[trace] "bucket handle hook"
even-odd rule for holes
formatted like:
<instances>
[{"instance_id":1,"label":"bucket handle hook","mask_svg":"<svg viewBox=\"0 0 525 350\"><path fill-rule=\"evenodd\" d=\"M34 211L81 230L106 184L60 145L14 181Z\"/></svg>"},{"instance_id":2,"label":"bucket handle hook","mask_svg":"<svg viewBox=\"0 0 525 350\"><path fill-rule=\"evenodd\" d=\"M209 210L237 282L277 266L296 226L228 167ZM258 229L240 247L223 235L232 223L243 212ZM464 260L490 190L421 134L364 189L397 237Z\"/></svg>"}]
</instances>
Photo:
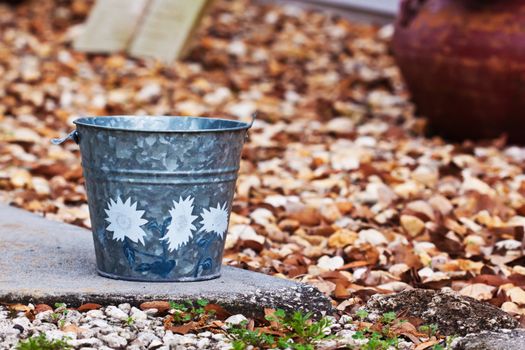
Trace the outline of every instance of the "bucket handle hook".
<instances>
[{"instance_id":1,"label":"bucket handle hook","mask_svg":"<svg viewBox=\"0 0 525 350\"><path fill-rule=\"evenodd\" d=\"M257 116L257 112L254 112L252 115L252 119L248 126L248 129L250 129L253 125L255 121Z\"/></svg>"},{"instance_id":2,"label":"bucket handle hook","mask_svg":"<svg viewBox=\"0 0 525 350\"><path fill-rule=\"evenodd\" d=\"M61 138L55 138L51 139L51 143L52 143L55 145L59 145L68 140L72 140L73 141L77 144L79 144L79 135L77 130L75 130L71 132L66 136Z\"/></svg>"},{"instance_id":3,"label":"bucket handle hook","mask_svg":"<svg viewBox=\"0 0 525 350\"><path fill-rule=\"evenodd\" d=\"M254 112L252 115L252 119L250 123L248 124L247 132L250 129L253 125L255 121L257 116L257 112ZM246 132L245 136L244 141L247 142L249 138L249 134Z\"/></svg>"}]
</instances>

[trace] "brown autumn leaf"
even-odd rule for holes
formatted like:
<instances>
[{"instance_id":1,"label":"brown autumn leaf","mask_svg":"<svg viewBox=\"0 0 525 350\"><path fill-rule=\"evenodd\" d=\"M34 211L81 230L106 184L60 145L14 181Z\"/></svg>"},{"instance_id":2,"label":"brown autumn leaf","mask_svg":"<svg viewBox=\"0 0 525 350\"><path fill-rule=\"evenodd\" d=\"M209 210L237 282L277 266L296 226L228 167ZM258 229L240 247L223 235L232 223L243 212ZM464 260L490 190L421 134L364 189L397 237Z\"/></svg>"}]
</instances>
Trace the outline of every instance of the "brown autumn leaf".
<instances>
[{"instance_id":1,"label":"brown autumn leaf","mask_svg":"<svg viewBox=\"0 0 525 350\"><path fill-rule=\"evenodd\" d=\"M173 332L174 333L184 335L190 332L192 332L198 330L202 328L202 326L200 323L191 321L182 325L172 326L174 325L166 325L165 323L165 329Z\"/></svg>"},{"instance_id":2,"label":"brown autumn leaf","mask_svg":"<svg viewBox=\"0 0 525 350\"><path fill-rule=\"evenodd\" d=\"M517 286L521 287L525 286L525 275L523 274L511 274L508 278L509 282L512 283ZM507 283L506 281L505 283ZM504 284L503 282L502 284Z\"/></svg>"},{"instance_id":3,"label":"brown autumn leaf","mask_svg":"<svg viewBox=\"0 0 525 350\"><path fill-rule=\"evenodd\" d=\"M148 301L150 302L145 302L141 304L139 306L141 310L156 309L157 309L159 314L163 314L169 311L170 310L170 306L169 302L165 301Z\"/></svg>"},{"instance_id":4,"label":"brown autumn leaf","mask_svg":"<svg viewBox=\"0 0 525 350\"><path fill-rule=\"evenodd\" d=\"M250 331L253 331L255 327L255 320L251 319L248 322L247 326L246 324L246 329Z\"/></svg>"},{"instance_id":5,"label":"brown autumn leaf","mask_svg":"<svg viewBox=\"0 0 525 350\"><path fill-rule=\"evenodd\" d=\"M525 292L522 288L518 287L513 287L506 291L506 293L512 302L513 302L520 305L525 305Z\"/></svg>"},{"instance_id":6,"label":"brown autumn leaf","mask_svg":"<svg viewBox=\"0 0 525 350\"><path fill-rule=\"evenodd\" d=\"M390 331L394 332L396 334L400 334L409 333L418 337L422 337L426 335L424 334L419 332L417 329L412 323L408 322L396 322L390 327Z\"/></svg>"},{"instance_id":7,"label":"brown autumn leaf","mask_svg":"<svg viewBox=\"0 0 525 350\"><path fill-rule=\"evenodd\" d=\"M69 165L63 162L49 161L43 161L38 164L32 169L32 173L36 175L41 175L50 178L57 175L62 175L69 171Z\"/></svg>"},{"instance_id":8,"label":"brown autumn leaf","mask_svg":"<svg viewBox=\"0 0 525 350\"><path fill-rule=\"evenodd\" d=\"M47 311L53 311L53 308L50 306L46 304L38 304L36 305L35 306L34 313L36 314Z\"/></svg>"},{"instance_id":9,"label":"brown autumn leaf","mask_svg":"<svg viewBox=\"0 0 525 350\"><path fill-rule=\"evenodd\" d=\"M508 299L504 291L501 290L500 289L492 299L488 300L489 303L497 307L502 307L502 306Z\"/></svg>"},{"instance_id":10,"label":"brown autumn leaf","mask_svg":"<svg viewBox=\"0 0 525 350\"><path fill-rule=\"evenodd\" d=\"M459 291L460 294L466 296L471 297L478 300L489 300L493 298L493 294L497 288L483 283L473 283L475 284L470 284L466 286Z\"/></svg>"},{"instance_id":11,"label":"brown autumn leaf","mask_svg":"<svg viewBox=\"0 0 525 350\"><path fill-rule=\"evenodd\" d=\"M396 322L390 327L389 331L399 336L404 336L410 339L416 345L421 343L420 338L426 337L427 335L418 331L416 327L410 322Z\"/></svg>"},{"instance_id":12,"label":"brown autumn leaf","mask_svg":"<svg viewBox=\"0 0 525 350\"><path fill-rule=\"evenodd\" d=\"M413 349L416 350L423 350L428 349L435 345L440 343L440 341L436 339L432 339L427 341L426 341L419 344Z\"/></svg>"},{"instance_id":13,"label":"brown autumn leaf","mask_svg":"<svg viewBox=\"0 0 525 350\"><path fill-rule=\"evenodd\" d=\"M265 320L268 316L273 316L276 311L275 309L269 308L264 308L264 316ZM269 321L271 327L276 329L279 327L279 323L276 321Z\"/></svg>"},{"instance_id":14,"label":"brown autumn leaf","mask_svg":"<svg viewBox=\"0 0 525 350\"><path fill-rule=\"evenodd\" d=\"M99 309L103 306L102 305L94 303L87 303L80 305L77 309L77 311L82 312Z\"/></svg>"},{"instance_id":15,"label":"brown autumn leaf","mask_svg":"<svg viewBox=\"0 0 525 350\"><path fill-rule=\"evenodd\" d=\"M213 312L215 317L220 320L224 320L230 316L231 316L231 313L229 312L221 306L217 304L209 303L204 308L205 311L209 312Z\"/></svg>"},{"instance_id":16,"label":"brown autumn leaf","mask_svg":"<svg viewBox=\"0 0 525 350\"><path fill-rule=\"evenodd\" d=\"M324 271L319 274L319 277L328 280L335 282L340 281L344 283L349 284L352 279L351 275L347 272L335 270L336 271Z\"/></svg>"},{"instance_id":17,"label":"brown autumn leaf","mask_svg":"<svg viewBox=\"0 0 525 350\"><path fill-rule=\"evenodd\" d=\"M370 244L365 244L359 247L350 246L345 249L345 254L350 262L350 268L355 267L363 266L370 265L375 265L379 260L380 254L376 247ZM362 262L366 262L366 265L365 264Z\"/></svg>"},{"instance_id":18,"label":"brown autumn leaf","mask_svg":"<svg viewBox=\"0 0 525 350\"><path fill-rule=\"evenodd\" d=\"M492 286L497 286L508 283L512 283L509 279L496 275L492 275L482 274L477 276L476 276L469 281L472 283L481 283L486 284Z\"/></svg>"},{"instance_id":19,"label":"brown autumn leaf","mask_svg":"<svg viewBox=\"0 0 525 350\"><path fill-rule=\"evenodd\" d=\"M282 337L286 336L287 333L288 332L279 330L272 326L270 327L257 327L253 330L260 334L264 334L273 335L280 337Z\"/></svg>"},{"instance_id":20,"label":"brown autumn leaf","mask_svg":"<svg viewBox=\"0 0 525 350\"><path fill-rule=\"evenodd\" d=\"M30 308L26 305L18 303L14 304L9 304L8 307L11 310L17 312L30 312L31 310L31 308Z\"/></svg>"},{"instance_id":21,"label":"brown autumn leaf","mask_svg":"<svg viewBox=\"0 0 525 350\"><path fill-rule=\"evenodd\" d=\"M316 226L320 224L322 217L318 210L312 207L295 205L290 205L287 209L288 217L289 219L296 220L301 224L308 226Z\"/></svg>"},{"instance_id":22,"label":"brown autumn leaf","mask_svg":"<svg viewBox=\"0 0 525 350\"><path fill-rule=\"evenodd\" d=\"M409 313L407 309L404 314L402 311L398 316L399 319L403 319L410 323L411 324L417 329L426 322L422 319L418 317L408 315L405 313Z\"/></svg>"},{"instance_id":23,"label":"brown autumn leaf","mask_svg":"<svg viewBox=\"0 0 525 350\"><path fill-rule=\"evenodd\" d=\"M351 294L343 283L336 283L336 285L335 289L333 293L335 298L340 299L346 299L350 297L352 295Z\"/></svg>"},{"instance_id":24,"label":"brown autumn leaf","mask_svg":"<svg viewBox=\"0 0 525 350\"><path fill-rule=\"evenodd\" d=\"M430 236L431 240L439 249L452 255L457 254L463 250L463 246L461 242L447 231L447 229L443 227L440 227L436 230L430 232Z\"/></svg>"},{"instance_id":25,"label":"brown autumn leaf","mask_svg":"<svg viewBox=\"0 0 525 350\"><path fill-rule=\"evenodd\" d=\"M355 268L362 267L370 265L370 262L361 260L359 261L355 261L345 264L337 269L342 271L346 270L353 269Z\"/></svg>"},{"instance_id":26,"label":"brown autumn leaf","mask_svg":"<svg viewBox=\"0 0 525 350\"><path fill-rule=\"evenodd\" d=\"M353 231L342 229L344 230L339 230L329 236L328 243L329 246L333 248L343 248L354 243L357 239L357 233Z\"/></svg>"}]
</instances>

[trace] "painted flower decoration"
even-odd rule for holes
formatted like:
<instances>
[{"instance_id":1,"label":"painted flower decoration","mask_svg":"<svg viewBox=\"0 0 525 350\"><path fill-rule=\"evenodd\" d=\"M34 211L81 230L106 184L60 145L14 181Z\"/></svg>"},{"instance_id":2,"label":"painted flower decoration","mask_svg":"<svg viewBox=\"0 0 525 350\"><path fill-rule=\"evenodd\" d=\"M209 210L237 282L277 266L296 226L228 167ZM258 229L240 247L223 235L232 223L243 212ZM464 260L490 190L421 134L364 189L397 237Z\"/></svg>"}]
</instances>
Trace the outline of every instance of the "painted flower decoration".
<instances>
[{"instance_id":1,"label":"painted flower decoration","mask_svg":"<svg viewBox=\"0 0 525 350\"><path fill-rule=\"evenodd\" d=\"M171 217L171 221L166 234L161 240L168 240L169 245L168 248L171 251L178 249L183 244L188 242L192 234L192 231L197 229L192 223L197 219L198 216L192 214L194 206L193 205L194 199L189 196L184 200L181 196L178 202L173 201L173 207L170 211Z\"/></svg>"},{"instance_id":2,"label":"painted flower decoration","mask_svg":"<svg viewBox=\"0 0 525 350\"><path fill-rule=\"evenodd\" d=\"M209 210L203 209L201 216L201 224L203 225L201 229L206 232L214 232L223 238L228 226L228 219L227 204L226 202L221 206L219 202L216 208L210 207Z\"/></svg>"},{"instance_id":3,"label":"painted flower decoration","mask_svg":"<svg viewBox=\"0 0 525 350\"><path fill-rule=\"evenodd\" d=\"M131 198L129 198L123 203L119 196L116 200L110 199L108 203L108 209L105 209L107 216L105 220L109 222L109 224L105 230L113 232L113 239L119 241L123 241L126 237L135 243L139 242L144 244L144 237L147 233L140 227L148 222L142 218L145 212L144 210L137 210L137 202L131 204Z\"/></svg>"}]
</instances>

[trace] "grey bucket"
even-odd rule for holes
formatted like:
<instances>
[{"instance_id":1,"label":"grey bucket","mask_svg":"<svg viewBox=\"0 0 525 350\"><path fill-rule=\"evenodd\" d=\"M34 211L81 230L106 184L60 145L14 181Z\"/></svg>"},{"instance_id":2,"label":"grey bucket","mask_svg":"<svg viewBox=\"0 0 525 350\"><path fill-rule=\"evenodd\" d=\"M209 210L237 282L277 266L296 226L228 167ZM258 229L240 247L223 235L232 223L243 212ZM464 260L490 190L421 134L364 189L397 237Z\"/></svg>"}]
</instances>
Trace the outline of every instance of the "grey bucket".
<instances>
[{"instance_id":1,"label":"grey bucket","mask_svg":"<svg viewBox=\"0 0 525 350\"><path fill-rule=\"evenodd\" d=\"M52 140L56 145L70 138L79 144L86 187L98 270L99 274L111 278L142 281L193 281L210 279L220 276L221 263L242 148L248 130L252 124L229 120L194 117L163 117L113 116L80 118L75 121L76 129L65 138Z\"/></svg>"}]
</instances>

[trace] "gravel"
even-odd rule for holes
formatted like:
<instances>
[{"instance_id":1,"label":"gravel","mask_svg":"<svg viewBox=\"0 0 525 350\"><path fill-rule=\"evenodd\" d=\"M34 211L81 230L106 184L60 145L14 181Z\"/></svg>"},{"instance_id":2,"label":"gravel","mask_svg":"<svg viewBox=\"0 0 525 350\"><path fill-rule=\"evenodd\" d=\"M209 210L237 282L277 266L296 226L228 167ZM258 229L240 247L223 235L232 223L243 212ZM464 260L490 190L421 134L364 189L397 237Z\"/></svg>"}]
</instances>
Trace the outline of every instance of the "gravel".
<instances>
[{"instance_id":1,"label":"gravel","mask_svg":"<svg viewBox=\"0 0 525 350\"><path fill-rule=\"evenodd\" d=\"M181 335L165 330L163 322L165 317L154 316L149 312L140 310L127 304L121 304L117 306L109 306L81 313L75 310L67 310L63 307L37 313L32 321L26 315L32 315L32 312L20 311L14 314L6 306L0 306L0 349L13 349L19 341L44 333L48 339L63 339L68 338L68 342L73 348L82 350L97 349L161 350L178 349L213 349L224 350L232 348L231 341L226 334L213 332L205 330L198 333ZM337 321L334 317L328 316L333 323L324 330L325 334L336 336L330 339L322 341L316 344L316 349L326 350L337 348L351 348L366 344L367 340L353 338L356 331L356 327L349 316L343 316ZM237 324L247 319L244 315L237 314L226 319L224 323ZM401 341L399 349L409 349L412 343ZM34 306L29 303L29 309L34 310Z\"/></svg>"},{"instance_id":2,"label":"gravel","mask_svg":"<svg viewBox=\"0 0 525 350\"><path fill-rule=\"evenodd\" d=\"M181 335L165 329L164 323L165 317L155 316L155 309L141 310L126 303L116 306L108 306L98 309L81 312L63 307L38 312L39 306L17 304L18 308L0 306L0 349L14 349L20 341L43 333L49 339L65 339L75 349L89 350L94 349L166 350L175 349L214 349L221 350L232 349L231 338L219 328L202 329L196 333ZM342 348L359 349L367 345L368 340L361 337L354 337L363 321L356 322L356 318L349 315L341 315L340 317L326 316L331 322L322 332L333 337L315 343L315 350L330 350ZM489 350L504 348L511 350L524 348L525 331L520 329L495 332L480 332L456 339L452 349L485 349ZM236 314L225 319L223 329L247 320L246 315ZM403 350L413 349L416 344L401 336L396 349ZM374 316L373 312L368 315L369 320ZM14 312L13 308L20 311ZM488 320L492 317L487 315Z\"/></svg>"},{"instance_id":3,"label":"gravel","mask_svg":"<svg viewBox=\"0 0 525 350\"><path fill-rule=\"evenodd\" d=\"M22 310L14 316L5 306L0 306L0 349L13 349L19 341L41 333L45 334L48 339L60 339L68 337L68 343L76 349L107 349L124 348L132 350L153 349L161 350L176 349L231 349L230 340L224 334L213 334L210 330L195 334L178 335L164 329L163 317L157 317L127 304L121 304L81 313L75 310L68 310L64 312L65 308L58 308L53 311L39 312L31 321ZM29 307L34 308L30 303Z\"/></svg>"}]
</instances>

